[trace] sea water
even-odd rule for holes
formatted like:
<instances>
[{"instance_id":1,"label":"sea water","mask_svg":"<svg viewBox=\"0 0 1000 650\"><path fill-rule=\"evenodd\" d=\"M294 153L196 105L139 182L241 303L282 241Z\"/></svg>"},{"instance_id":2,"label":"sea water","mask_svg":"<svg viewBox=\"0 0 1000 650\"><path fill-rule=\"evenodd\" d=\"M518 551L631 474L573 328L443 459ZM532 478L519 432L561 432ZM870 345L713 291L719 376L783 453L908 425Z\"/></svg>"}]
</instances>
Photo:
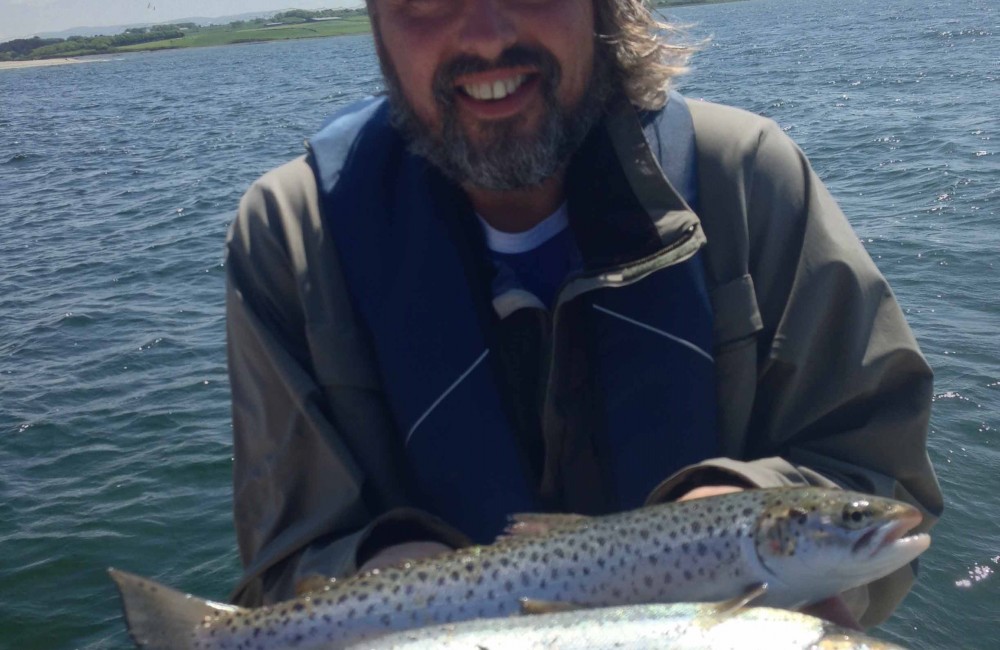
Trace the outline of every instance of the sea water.
<instances>
[{"instance_id":1,"label":"sea water","mask_svg":"<svg viewBox=\"0 0 1000 650\"><path fill-rule=\"evenodd\" d=\"M261 173L303 152L302 143L336 107L383 89L369 36L109 56L96 63L0 72L0 648L125 648L129 645L117 597L104 568L114 565L214 599L225 599L241 571L231 521L231 438L224 347L224 238L242 191ZM877 633L915 648L996 648L1000 597L1000 160L998 4L993 0L902 1L752 0L668 10L703 47L679 87L687 96L732 104L773 118L804 149L892 286L937 376L929 448L947 497L947 512L921 565L920 580L901 608Z\"/></svg>"}]
</instances>

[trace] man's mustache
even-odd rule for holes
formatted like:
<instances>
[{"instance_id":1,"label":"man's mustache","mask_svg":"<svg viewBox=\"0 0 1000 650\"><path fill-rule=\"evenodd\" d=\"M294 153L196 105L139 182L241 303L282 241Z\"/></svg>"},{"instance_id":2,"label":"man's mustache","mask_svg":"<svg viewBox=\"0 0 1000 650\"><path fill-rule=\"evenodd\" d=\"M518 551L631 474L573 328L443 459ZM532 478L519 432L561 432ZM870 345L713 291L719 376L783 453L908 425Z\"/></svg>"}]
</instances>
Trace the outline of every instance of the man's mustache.
<instances>
[{"instance_id":1,"label":"man's mustache","mask_svg":"<svg viewBox=\"0 0 1000 650\"><path fill-rule=\"evenodd\" d=\"M555 56L543 48L520 45L515 45L505 50L493 61L472 55L460 55L443 64L436 73L433 88L434 96L440 104L449 105L454 104L455 81L459 76L485 72L508 67L528 66L536 68L542 77L543 89L553 89L557 87L562 72Z\"/></svg>"}]
</instances>

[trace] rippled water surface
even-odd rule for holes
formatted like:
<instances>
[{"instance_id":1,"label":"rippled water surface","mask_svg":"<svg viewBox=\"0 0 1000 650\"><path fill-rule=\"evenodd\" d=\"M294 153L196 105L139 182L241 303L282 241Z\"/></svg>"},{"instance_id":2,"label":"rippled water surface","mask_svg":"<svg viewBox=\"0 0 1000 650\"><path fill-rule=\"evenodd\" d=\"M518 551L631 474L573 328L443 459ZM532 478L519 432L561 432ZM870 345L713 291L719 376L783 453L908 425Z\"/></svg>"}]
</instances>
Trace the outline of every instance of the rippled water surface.
<instances>
[{"instance_id":1,"label":"rippled water surface","mask_svg":"<svg viewBox=\"0 0 1000 650\"><path fill-rule=\"evenodd\" d=\"M83 65L0 71L0 648L123 648L129 645L105 568L114 564L208 597L224 599L239 572L230 517L230 431L224 349L222 244L240 194L256 176L303 151L301 143L338 105L380 90L378 70L368 36L130 55ZM949 503L912 595L879 634L918 648L995 648L1000 604L1000 310L1000 121L998 8L994 0L843 2L753 0L740 3L676 9L669 16L693 24L692 34L711 37L681 87L686 94L740 106L776 119L806 151L896 291L938 376L930 447Z\"/></svg>"}]
</instances>

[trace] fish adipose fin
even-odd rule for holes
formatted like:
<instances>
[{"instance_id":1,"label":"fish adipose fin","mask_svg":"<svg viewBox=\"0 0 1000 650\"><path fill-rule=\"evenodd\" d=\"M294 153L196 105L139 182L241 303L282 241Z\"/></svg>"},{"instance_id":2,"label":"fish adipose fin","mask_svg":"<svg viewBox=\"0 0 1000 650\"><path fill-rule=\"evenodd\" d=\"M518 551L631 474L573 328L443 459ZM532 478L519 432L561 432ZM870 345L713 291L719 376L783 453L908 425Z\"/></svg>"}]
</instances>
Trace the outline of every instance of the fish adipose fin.
<instances>
[{"instance_id":1,"label":"fish adipose fin","mask_svg":"<svg viewBox=\"0 0 1000 650\"><path fill-rule=\"evenodd\" d=\"M550 614L555 613L573 611L587 608L586 606L572 602L554 601L549 601L527 598L520 598L520 605L521 614L528 615Z\"/></svg>"},{"instance_id":2,"label":"fish adipose fin","mask_svg":"<svg viewBox=\"0 0 1000 650\"><path fill-rule=\"evenodd\" d=\"M542 536L556 529L588 521L591 517L575 514L547 513L517 513L509 516L508 525L500 538L509 537Z\"/></svg>"},{"instance_id":3,"label":"fish adipose fin","mask_svg":"<svg viewBox=\"0 0 1000 650\"><path fill-rule=\"evenodd\" d=\"M192 647L192 635L197 625L207 617L223 613L239 612L241 608L226 604L199 599L139 576L111 568L108 572L119 588L126 620L131 637L138 647L153 650L173 650Z\"/></svg>"}]
</instances>

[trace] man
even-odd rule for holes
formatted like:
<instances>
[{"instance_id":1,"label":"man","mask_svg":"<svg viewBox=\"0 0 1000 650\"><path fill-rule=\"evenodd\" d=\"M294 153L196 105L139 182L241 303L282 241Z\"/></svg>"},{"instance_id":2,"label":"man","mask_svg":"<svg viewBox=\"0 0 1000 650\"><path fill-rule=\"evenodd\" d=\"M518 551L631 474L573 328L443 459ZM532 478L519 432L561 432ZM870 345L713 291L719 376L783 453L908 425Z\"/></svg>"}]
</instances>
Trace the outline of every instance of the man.
<instances>
[{"instance_id":1,"label":"man","mask_svg":"<svg viewBox=\"0 0 1000 650\"><path fill-rule=\"evenodd\" d=\"M264 176L246 194L228 243L228 317L235 446L235 517L245 574L233 598L248 605L288 598L310 577L341 575L493 538L511 511L546 510L598 513L746 488L794 484L835 485L895 496L920 505L928 528L941 510L941 496L924 448L932 377L887 286L801 153L773 123L750 114L666 93L670 77L682 70L688 51L662 41L665 31L636 0L370 0L369 10L389 96L346 109L311 140L308 155ZM908 567L847 597L847 604L866 626L886 618L914 577Z\"/></svg>"}]
</instances>

